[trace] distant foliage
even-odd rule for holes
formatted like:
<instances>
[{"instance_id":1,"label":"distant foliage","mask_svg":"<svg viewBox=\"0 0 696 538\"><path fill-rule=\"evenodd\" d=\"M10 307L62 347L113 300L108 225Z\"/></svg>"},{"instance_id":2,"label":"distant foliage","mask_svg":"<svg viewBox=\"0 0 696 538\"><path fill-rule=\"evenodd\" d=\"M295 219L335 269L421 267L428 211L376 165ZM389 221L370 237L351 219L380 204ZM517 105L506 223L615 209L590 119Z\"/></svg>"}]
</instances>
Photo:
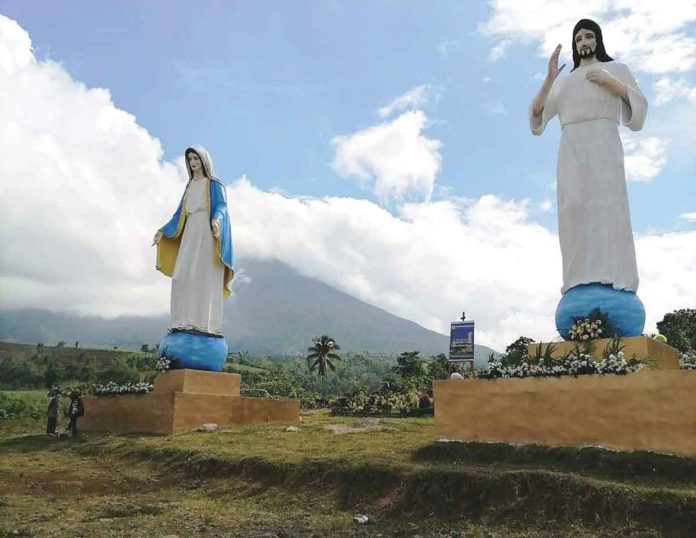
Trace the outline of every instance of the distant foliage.
<instances>
[{"instance_id":1,"label":"distant foliage","mask_svg":"<svg viewBox=\"0 0 696 538\"><path fill-rule=\"evenodd\" d=\"M532 338L521 336L507 347L504 355L499 361L505 366L511 366L519 364L527 355L528 351L528 345L534 342ZM495 356L491 358L495 360Z\"/></svg>"},{"instance_id":2,"label":"distant foliage","mask_svg":"<svg viewBox=\"0 0 696 538\"><path fill-rule=\"evenodd\" d=\"M393 370L405 379L419 377L423 376L425 374L425 370L422 358L419 355L419 351L409 351L407 352L402 352L397 359L397 364Z\"/></svg>"},{"instance_id":3,"label":"distant foliage","mask_svg":"<svg viewBox=\"0 0 696 538\"><path fill-rule=\"evenodd\" d=\"M49 399L47 393L35 391L31 392L15 393L0 392L0 420L5 419L10 419L31 418L36 419L45 417L46 415Z\"/></svg>"},{"instance_id":4,"label":"distant foliage","mask_svg":"<svg viewBox=\"0 0 696 538\"><path fill-rule=\"evenodd\" d=\"M333 401L331 405L332 414L346 416L407 416L431 414L433 405L432 392L412 390L404 393L387 391L371 394L358 393L350 397L340 397Z\"/></svg>"},{"instance_id":5,"label":"distant foliage","mask_svg":"<svg viewBox=\"0 0 696 538\"><path fill-rule=\"evenodd\" d=\"M667 339L667 343L681 352L685 354L696 354L696 309L680 309L665 315L662 321L657 323L657 328L660 334L664 335Z\"/></svg>"},{"instance_id":6,"label":"distant foliage","mask_svg":"<svg viewBox=\"0 0 696 538\"><path fill-rule=\"evenodd\" d=\"M139 382L141 372L154 370L155 360L154 355L129 354L121 352L117 353L105 350L94 350L70 347L48 347L41 344L35 346L8 345L0 354L0 390L49 388L57 384L91 384L112 381L119 383Z\"/></svg>"}]
</instances>

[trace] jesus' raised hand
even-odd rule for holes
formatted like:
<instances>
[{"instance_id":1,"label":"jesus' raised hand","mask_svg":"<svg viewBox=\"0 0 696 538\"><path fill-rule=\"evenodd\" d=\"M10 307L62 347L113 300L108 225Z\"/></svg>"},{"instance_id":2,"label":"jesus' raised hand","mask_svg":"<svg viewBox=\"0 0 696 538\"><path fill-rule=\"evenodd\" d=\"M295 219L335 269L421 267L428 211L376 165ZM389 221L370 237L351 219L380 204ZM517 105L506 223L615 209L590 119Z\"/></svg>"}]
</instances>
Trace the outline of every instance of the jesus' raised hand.
<instances>
[{"instance_id":1,"label":"jesus' raised hand","mask_svg":"<svg viewBox=\"0 0 696 538\"><path fill-rule=\"evenodd\" d=\"M558 63L559 61L559 57L562 46L559 44L554 50L549 59L548 68L547 78L552 82L559 76L560 72L565 68L565 63L559 67Z\"/></svg>"}]
</instances>

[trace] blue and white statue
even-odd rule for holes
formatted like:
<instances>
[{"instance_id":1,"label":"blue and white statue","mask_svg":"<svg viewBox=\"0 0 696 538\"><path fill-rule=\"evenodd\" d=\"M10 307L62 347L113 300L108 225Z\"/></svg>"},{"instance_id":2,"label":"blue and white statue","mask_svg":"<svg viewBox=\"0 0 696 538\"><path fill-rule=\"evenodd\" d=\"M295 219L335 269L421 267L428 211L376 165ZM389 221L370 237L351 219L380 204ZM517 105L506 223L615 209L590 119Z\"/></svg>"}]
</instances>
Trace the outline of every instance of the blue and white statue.
<instances>
[{"instance_id":1,"label":"blue and white statue","mask_svg":"<svg viewBox=\"0 0 696 538\"><path fill-rule=\"evenodd\" d=\"M558 67L558 61L561 45L557 46L549 60L547 75L531 106L530 124L533 134L540 135L549 121L558 114L562 129L557 168L558 226L563 265L563 296L556 312L556 325L562 336L568 340L568 331L575 318L585 318L593 308L600 308L611 320L619 336L636 336L642 334L645 318L644 308L636 295L639 282L626 186L623 149L618 129L621 122L633 131L641 130L647 113L647 101L627 66L607 56L599 24L582 18L573 29L573 53L574 67L566 77L558 78L564 66Z\"/></svg>"},{"instance_id":2,"label":"blue and white statue","mask_svg":"<svg viewBox=\"0 0 696 538\"><path fill-rule=\"evenodd\" d=\"M172 279L169 333L160 344L159 355L173 360L175 367L219 371L227 358L227 345L222 335L223 301L230 293L229 287L234 275L232 264L232 239L224 185L215 175L210 155L202 145L186 148L185 159L189 177L185 192L172 218L155 235L154 242L157 246L157 269Z\"/></svg>"}]
</instances>

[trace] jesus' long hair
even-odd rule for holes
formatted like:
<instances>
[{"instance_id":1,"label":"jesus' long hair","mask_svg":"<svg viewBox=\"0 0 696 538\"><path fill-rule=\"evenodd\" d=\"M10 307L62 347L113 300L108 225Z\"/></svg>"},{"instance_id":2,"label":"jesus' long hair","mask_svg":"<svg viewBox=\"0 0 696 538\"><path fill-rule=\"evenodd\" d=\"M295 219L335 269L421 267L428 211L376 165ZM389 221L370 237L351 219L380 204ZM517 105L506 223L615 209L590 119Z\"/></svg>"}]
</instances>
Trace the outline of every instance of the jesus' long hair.
<instances>
[{"instance_id":1,"label":"jesus' long hair","mask_svg":"<svg viewBox=\"0 0 696 538\"><path fill-rule=\"evenodd\" d=\"M595 53L596 58L601 62L613 61L613 58L607 54L604 46L601 28L595 21L588 19L582 19L574 26L572 37L572 49L574 67L573 70L579 66L581 58L575 43L575 37L580 29L586 29L594 32L597 43Z\"/></svg>"}]
</instances>

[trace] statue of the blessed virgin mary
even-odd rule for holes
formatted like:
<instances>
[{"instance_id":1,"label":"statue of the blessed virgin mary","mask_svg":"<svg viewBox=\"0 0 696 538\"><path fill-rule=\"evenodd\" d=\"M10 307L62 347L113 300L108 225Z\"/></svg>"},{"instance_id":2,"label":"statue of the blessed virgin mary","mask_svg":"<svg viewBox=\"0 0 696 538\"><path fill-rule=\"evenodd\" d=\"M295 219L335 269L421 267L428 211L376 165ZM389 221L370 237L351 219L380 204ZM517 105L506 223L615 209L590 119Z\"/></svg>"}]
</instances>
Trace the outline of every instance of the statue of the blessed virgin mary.
<instances>
[{"instance_id":1,"label":"statue of the blessed virgin mary","mask_svg":"<svg viewBox=\"0 0 696 538\"><path fill-rule=\"evenodd\" d=\"M189 178L184 194L173 216L155 235L154 241L157 245L157 269L172 279L169 333L160 345L160 355L171 359L180 367L219 370L226 359L227 347L222 337L223 299L230 295L229 285L233 278L231 232L224 185L215 175L210 155L203 146L190 146L184 154ZM224 356L221 361L211 359L222 355L224 345Z\"/></svg>"}]
</instances>

